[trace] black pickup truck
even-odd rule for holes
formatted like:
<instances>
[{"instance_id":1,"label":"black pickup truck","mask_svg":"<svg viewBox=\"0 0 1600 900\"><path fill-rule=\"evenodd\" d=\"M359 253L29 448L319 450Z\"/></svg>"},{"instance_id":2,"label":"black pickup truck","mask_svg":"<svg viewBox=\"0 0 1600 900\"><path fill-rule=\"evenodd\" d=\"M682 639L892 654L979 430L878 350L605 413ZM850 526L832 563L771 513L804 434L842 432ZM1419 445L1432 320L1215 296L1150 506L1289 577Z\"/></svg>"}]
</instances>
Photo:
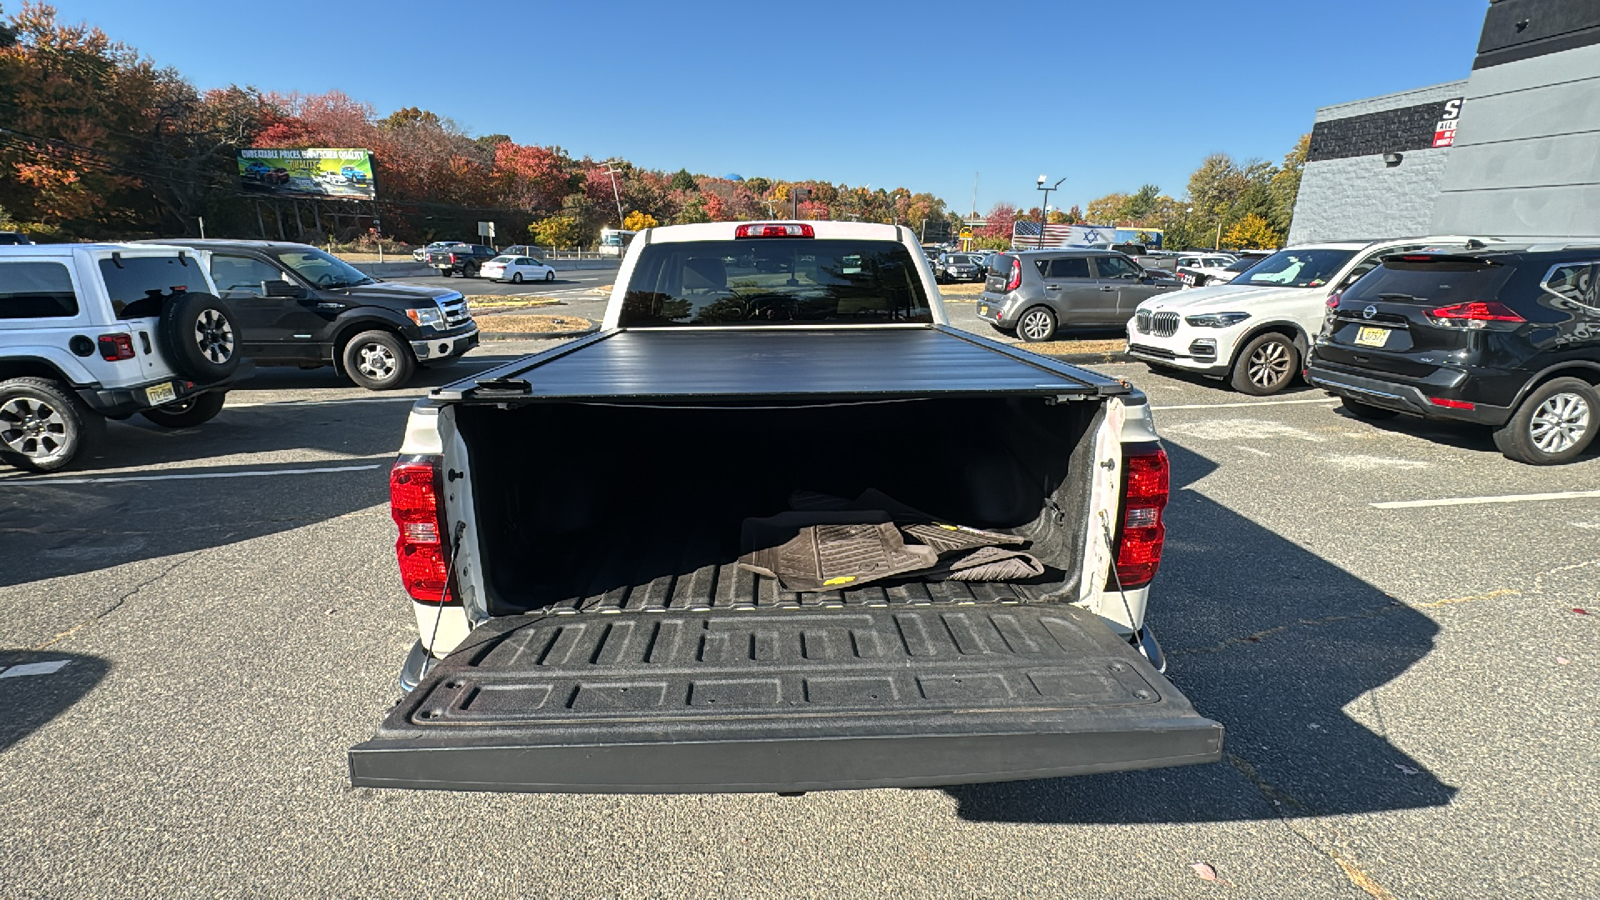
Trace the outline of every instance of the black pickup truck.
<instances>
[{"instance_id":1,"label":"black pickup truck","mask_svg":"<svg viewBox=\"0 0 1600 900\"><path fill-rule=\"evenodd\" d=\"M439 271L441 276L448 277L454 274L464 277L476 277L483 264L494 258L497 254L493 248L484 245L464 244L426 250L425 255L426 264Z\"/></svg>"},{"instance_id":2,"label":"black pickup truck","mask_svg":"<svg viewBox=\"0 0 1600 900\"><path fill-rule=\"evenodd\" d=\"M221 297L228 302L238 318L241 351L260 365L334 366L358 385L375 391L403 387L419 365L439 365L455 360L480 343L478 329L460 291L379 281L317 248L303 244L261 241L196 240L159 240L159 244L192 247L208 267Z\"/></svg>"},{"instance_id":3,"label":"black pickup truck","mask_svg":"<svg viewBox=\"0 0 1600 900\"><path fill-rule=\"evenodd\" d=\"M400 573L420 634L399 675L407 695L348 757L354 786L474 790L619 792L802 791L1027 779L1209 762L1221 758L1222 726L1198 714L1170 681L1144 613L1163 544L1169 469L1144 397L1129 385L949 327L929 267L909 229L879 224L782 222L677 226L643 231L629 246L602 331L435 391L413 408L390 485ZM576 439L584 449L584 474L554 478L527 460Z\"/></svg>"}]
</instances>

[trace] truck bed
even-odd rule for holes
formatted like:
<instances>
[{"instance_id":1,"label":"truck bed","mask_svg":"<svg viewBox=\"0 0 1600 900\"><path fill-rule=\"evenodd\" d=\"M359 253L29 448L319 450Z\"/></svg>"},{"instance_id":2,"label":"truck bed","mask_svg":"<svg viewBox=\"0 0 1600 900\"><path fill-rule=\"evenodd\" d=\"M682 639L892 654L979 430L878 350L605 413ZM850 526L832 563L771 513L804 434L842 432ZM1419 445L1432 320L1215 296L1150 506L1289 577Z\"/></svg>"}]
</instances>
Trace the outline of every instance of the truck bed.
<instances>
[{"instance_id":1,"label":"truck bed","mask_svg":"<svg viewBox=\"0 0 1600 900\"><path fill-rule=\"evenodd\" d=\"M572 613L1028 602L1078 594L1095 432L1104 404L1000 392L978 396L932 396L835 400L822 395L712 405L701 401L550 401L502 405L462 404L454 411L467 452L478 545L474 557L484 575L484 606L491 615L513 615L536 609ZM1047 571L1021 585L917 581L914 577L842 591L794 593L738 568L744 522L789 511L797 494L815 493L850 500L874 490L945 523L998 530L1019 536Z\"/></svg>"},{"instance_id":2,"label":"truck bed","mask_svg":"<svg viewBox=\"0 0 1600 900\"><path fill-rule=\"evenodd\" d=\"M586 586L574 581L567 595L544 606L542 611L565 615L578 613L693 612L724 610L915 607L944 607L1023 603L1042 598L1049 587L1058 587L1065 579L1061 572L1048 572L1030 584L948 581L930 582L911 577L844 590L794 592L783 590L774 580L758 576L735 565L738 549L732 545L719 548L673 542L671 535L641 527L605 548L603 555L573 569L596 573Z\"/></svg>"}]
</instances>

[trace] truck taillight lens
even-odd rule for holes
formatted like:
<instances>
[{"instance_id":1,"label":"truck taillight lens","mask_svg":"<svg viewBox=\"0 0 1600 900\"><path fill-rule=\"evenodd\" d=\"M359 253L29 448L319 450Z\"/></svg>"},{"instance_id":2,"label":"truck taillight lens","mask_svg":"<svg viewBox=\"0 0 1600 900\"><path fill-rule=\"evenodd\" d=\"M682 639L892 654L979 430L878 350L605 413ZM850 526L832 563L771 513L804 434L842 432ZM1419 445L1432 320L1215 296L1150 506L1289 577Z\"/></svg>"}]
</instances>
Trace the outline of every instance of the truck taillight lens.
<instances>
[{"instance_id":1,"label":"truck taillight lens","mask_svg":"<svg viewBox=\"0 0 1600 900\"><path fill-rule=\"evenodd\" d=\"M100 354L105 361L119 361L135 358L135 353L131 334L111 334L98 337L98 346Z\"/></svg>"},{"instance_id":2,"label":"truck taillight lens","mask_svg":"<svg viewBox=\"0 0 1600 900\"><path fill-rule=\"evenodd\" d=\"M437 457L411 457L397 462L392 469L390 480L392 516L399 530L396 552L404 586L410 596L419 601L444 602L448 576L448 549L444 542L446 531L440 499L442 484L440 461Z\"/></svg>"},{"instance_id":3,"label":"truck taillight lens","mask_svg":"<svg viewBox=\"0 0 1600 900\"><path fill-rule=\"evenodd\" d=\"M1013 257L1011 270L1005 288L1006 293L1019 289L1022 278L1022 264L1021 260Z\"/></svg>"},{"instance_id":4,"label":"truck taillight lens","mask_svg":"<svg viewBox=\"0 0 1600 900\"><path fill-rule=\"evenodd\" d=\"M1117 538L1116 572L1121 588L1143 587L1153 579L1159 567L1165 536L1163 512L1168 500L1170 487L1169 462L1165 451L1157 447L1153 452L1138 453L1124 457L1125 477L1123 492L1123 517Z\"/></svg>"}]
</instances>

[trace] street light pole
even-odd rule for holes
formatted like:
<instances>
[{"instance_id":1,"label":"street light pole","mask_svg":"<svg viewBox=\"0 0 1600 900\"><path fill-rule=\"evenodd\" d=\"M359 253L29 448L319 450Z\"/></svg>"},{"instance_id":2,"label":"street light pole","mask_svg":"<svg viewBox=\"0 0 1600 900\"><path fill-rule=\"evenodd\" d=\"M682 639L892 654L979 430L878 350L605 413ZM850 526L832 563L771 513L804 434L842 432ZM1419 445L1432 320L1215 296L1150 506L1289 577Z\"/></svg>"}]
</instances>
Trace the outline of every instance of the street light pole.
<instances>
[{"instance_id":1,"label":"street light pole","mask_svg":"<svg viewBox=\"0 0 1600 900\"><path fill-rule=\"evenodd\" d=\"M1037 189L1044 192L1044 199L1041 205L1041 217L1037 248L1043 248L1045 226L1048 218L1048 197L1050 192L1059 188L1059 185L1065 181L1065 177L1060 179L1051 186L1045 186L1046 175L1041 174L1037 180Z\"/></svg>"}]
</instances>

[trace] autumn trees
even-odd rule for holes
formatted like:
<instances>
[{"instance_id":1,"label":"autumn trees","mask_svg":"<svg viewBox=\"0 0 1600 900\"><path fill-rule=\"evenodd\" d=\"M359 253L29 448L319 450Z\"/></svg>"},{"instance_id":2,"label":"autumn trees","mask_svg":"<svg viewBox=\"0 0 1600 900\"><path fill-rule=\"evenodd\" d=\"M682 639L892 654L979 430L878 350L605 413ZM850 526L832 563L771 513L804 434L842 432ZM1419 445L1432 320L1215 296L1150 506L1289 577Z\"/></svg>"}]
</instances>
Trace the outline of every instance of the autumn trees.
<instances>
[{"instance_id":1,"label":"autumn trees","mask_svg":"<svg viewBox=\"0 0 1600 900\"><path fill-rule=\"evenodd\" d=\"M315 94L282 94L246 86L204 91L91 26L62 24L51 7L27 1L9 18L0 8L0 216L43 238L104 238L196 234L203 216L212 235L256 236L260 214L291 216L286 235L303 239L346 238L381 219L385 233L411 241L470 236L477 220L495 220L502 234L532 232L572 244L592 242L602 227L641 222L668 224L788 215L790 186L808 188L801 217L908 223L949 218L944 202L931 194L812 181L799 183L649 170L622 159L575 158L555 144L521 144L502 134L474 136L446 116L413 105L381 115L372 106L338 91ZM372 151L378 202L318 201L323 234L278 203L244 192L237 178L236 151L245 147L359 147Z\"/></svg>"},{"instance_id":2,"label":"autumn trees","mask_svg":"<svg viewBox=\"0 0 1600 900\"><path fill-rule=\"evenodd\" d=\"M1090 202L1087 216L1091 223L1162 229L1166 247L1210 246L1220 242L1223 246L1238 248L1281 246L1288 232L1310 138L1304 134L1279 165L1257 160L1241 165L1222 152L1207 156L1189 178L1185 200L1161 194L1156 186L1146 184L1133 194L1113 193Z\"/></svg>"}]
</instances>

